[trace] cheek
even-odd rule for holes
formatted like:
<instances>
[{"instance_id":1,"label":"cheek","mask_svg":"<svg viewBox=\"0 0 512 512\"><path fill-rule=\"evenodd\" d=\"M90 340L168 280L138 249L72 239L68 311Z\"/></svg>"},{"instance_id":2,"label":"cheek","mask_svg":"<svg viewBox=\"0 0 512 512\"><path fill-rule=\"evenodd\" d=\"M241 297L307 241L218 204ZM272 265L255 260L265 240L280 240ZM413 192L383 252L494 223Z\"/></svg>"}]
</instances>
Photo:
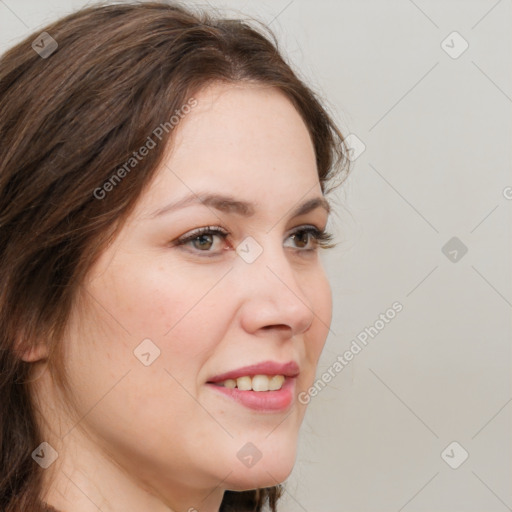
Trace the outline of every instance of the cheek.
<instances>
[{"instance_id":1,"label":"cheek","mask_svg":"<svg viewBox=\"0 0 512 512\"><path fill-rule=\"evenodd\" d=\"M216 287L220 277L211 271L200 274L190 266L180 265L170 270L168 265L143 262L137 264L131 259L119 257L117 261L111 263L108 272L104 272L89 283L90 292L102 307L95 307L95 315L100 318L94 323L102 328L96 330L101 339L100 351L118 367L139 369L143 367L149 375L149 370L160 370L160 379L166 370L193 391L197 383L201 368L215 350L218 341L224 338L227 325L231 322L228 294L223 286ZM140 346L150 346L151 358L160 351L158 356L147 369L133 356ZM151 389L152 381L146 380L140 384L149 392L158 395L159 391ZM178 385L165 373L167 384ZM146 339L152 340L150 344L140 345ZM114 373L120 374L121 368Z\"/></svg>"},{"instance_id":2,"label":"cheek","mask_svg":"<svg viewBox=\"0 0 512 512\"><path fill-rule=\"evenodd\" d=\"M173 266L172 271L168 266L158 265L153 261L136 261L132 258L124 260L120 258L116 264L110 266L109 273L91 283L91 292L115 318L117 322L130 334L132 339L156 338L165 342L177 332L191 327L190 317L215 314L214 308L210 302L204 299L215 286L218 277L212 273L199 276L192 267L184 265ZM199 332L204 323L197 322L193 324L192 332ZM217 289L215 296L218 302L223 300ZM111 323L111 319L106 319Z\"/></svg>"},{"instance_id":3,"label":"cheek","mask_svg":"<svg viewBox=\"0 0 512 512\"><path fill-rule=\"evenodd\" d=\"M70 386L78 402L78 417L87 415L86 424L111 446L117 445L119 452L130 452L130 443L139 432L151 431L152 435L143 442L148 455L158 453L163 445L174 446L172 438L203 439L205 426L211 429L218 427L192 397L197 396L202 376L201 369L215 351L231 322L229 298L221 287L214 290L218 277L198 276L183 269L173 271L172 278L162 268L145 266L129 272L112 265L109 272L88 283L89 298L87 318L73 326L75 340L69 340L73 349L69 355ZM148 337L161 352L151 365L145 366L134 354L134 350Z\"/></svg>"}]
</instances>

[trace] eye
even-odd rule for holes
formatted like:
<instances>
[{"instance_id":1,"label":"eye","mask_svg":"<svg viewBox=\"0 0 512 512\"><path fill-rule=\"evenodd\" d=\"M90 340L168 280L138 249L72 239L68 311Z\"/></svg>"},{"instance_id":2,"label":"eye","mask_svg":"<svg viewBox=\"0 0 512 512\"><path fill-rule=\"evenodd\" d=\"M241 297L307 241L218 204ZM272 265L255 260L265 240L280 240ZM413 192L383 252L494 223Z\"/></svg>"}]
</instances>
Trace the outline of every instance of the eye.
<instances>
[{"instance_id":1,"label":"eye","mask_svg":"<svg viewBox=\"0 0 512 512\"><path fill-rule=\"evenodd\" d=\"M225 229L217 226L209 226L196 229L177 239L178 240L172 243L176 246L188 246L195 252L205 256L214 256L219 254L221 247L217 251L211 250L215 245L215 237L220 238L222 243L226 240L229 234ZM319 247L324 248L330 248L335 246L331 243L333 235L314 226L305 226L296 230L287 237L293 241L295 245L290 247L298 252L311 252L316 251Z\"/></svg>"},{"instance_id":2,"label":"eye","mask_svg":"<svg viewBox=\"0 0 512 512\"><path fill-rule=\"evenodd\" d=\"M307 226L299 229L292 233L289 238L293 239L295 243L299 243L298 247L292 247L294 248L298 248L302 251L314 251L318 248L330 248L335 246L331 243L333 239L333 235L325 230L321 230L313 226ZM307 247L310 240L312 245L308 249Z\"/></svg>"},{"instance_id":3,"label":"eye","mask_svg":"<svg viewBox=\"0 0 512 512\"><path fill-rule=\"evenodd\" d=\"M220 237L223 241L228 237L228 232L219 227L211 226L199 228L182 237L177 240L176 245L182 245L184 246L188 245L200 252L211 253L215 252L209 250L214 244L215 237Z\"/></svg>"}]
</instances>

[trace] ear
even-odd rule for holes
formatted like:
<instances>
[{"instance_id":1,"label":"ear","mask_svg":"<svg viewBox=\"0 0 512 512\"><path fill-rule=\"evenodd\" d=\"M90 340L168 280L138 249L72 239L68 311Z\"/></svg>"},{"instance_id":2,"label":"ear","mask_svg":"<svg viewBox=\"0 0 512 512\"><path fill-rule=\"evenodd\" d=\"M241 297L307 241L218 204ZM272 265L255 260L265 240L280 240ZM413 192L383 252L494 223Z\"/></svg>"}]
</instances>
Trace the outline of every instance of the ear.
<instances>
[{"instance_id":1,"label":"ear","mask_svg":"<svg viewBox=\"0 0 512 512\"><path fill-rule=\"evenodd\" d=\"M48 349L46 343L41 342L39 343L23 349L20 348L18 352L20 359L26 362L34 363L48 358Z\"/></svg>"}]
</instances>

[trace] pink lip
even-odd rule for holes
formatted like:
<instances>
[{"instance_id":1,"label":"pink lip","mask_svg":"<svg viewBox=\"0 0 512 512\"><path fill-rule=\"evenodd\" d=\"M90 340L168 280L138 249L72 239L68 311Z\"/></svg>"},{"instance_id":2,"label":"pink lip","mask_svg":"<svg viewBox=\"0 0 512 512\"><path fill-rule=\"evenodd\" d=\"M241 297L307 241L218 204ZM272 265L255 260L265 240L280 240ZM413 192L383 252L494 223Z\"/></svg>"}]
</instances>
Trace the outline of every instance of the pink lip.
<instances>
[{"instance_id":1,"label":"pink lip","mask_svg":"<svg viewBox=\"0 0 512 512\"><path fill-rule=\"evenodd\" d=\"M215 383L222 382L228 379L236 379L243 376L268 375L283 375L286 377L296 377L299 373L299 365L293 361L290 361L286 363L280 363L272 361L266 361L261 363L244 367L210 378L208 383Z\"/></svg>"},{"instance_id":2,"label":"pink lip","mask_svg":"<svg viewBox=\"0 0 512 512\"><path fill-rule=\"evenodd\" d=\"M248 408L262 412L273 412L286 410L292 402L295 392L295 382L299 372L299 366L293 360L283 364L272 361L266 361L255 365L246 366L211 378L207 383L209 387L241 404ZM236 379L243 376L249 376L253 377L255 375L281 375L285 376L285 381L280 390L260 392L239 390L238 388L230 389L217 384L228 379Z\"/></svg>"},{"instance_id":3,"label":"pink lip","mask_svg":"<svg viewBox=\"0 0 512 512\"><path fill-rule=\"evenodd\" d=\"M281 389L276 391L271 391L261 392L240 390L236 388L232 389L211 383L206 383L210 388L215 390L243 405L251 409L262 412L266 411L269 412L284 411L289 407L293 399L296 379L291 377L286 377L285 381Z\"/></svg>"}]
</instances>

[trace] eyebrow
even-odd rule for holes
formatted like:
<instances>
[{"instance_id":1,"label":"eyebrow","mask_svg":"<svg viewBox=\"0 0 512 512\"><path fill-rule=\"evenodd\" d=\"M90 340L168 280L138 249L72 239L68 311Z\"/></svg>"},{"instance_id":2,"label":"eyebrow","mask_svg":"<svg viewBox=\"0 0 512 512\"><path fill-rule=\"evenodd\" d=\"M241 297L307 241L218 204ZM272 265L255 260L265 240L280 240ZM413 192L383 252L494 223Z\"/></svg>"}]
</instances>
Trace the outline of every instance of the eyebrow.
<instances>
[{"instance_id":1,"label":"eyebrow","mask_svg":"<svg viewBox=\"0 0 512 512\"><path fill-rule=\"evenodd\" d=\"M204 194L191 194L175 202L171 203L156 211L148 217L152 219L185 207L196 204L202 204L220 211L228 213L234 213L246 217L250 217L255 214L256 208L254 203L238 200L231 196L219 194L206 193ZM304 215L318 208L323 208L329 215L331 211L329 203L324 197L315 197L305 202L292 211L291 217L295 217Z\"/></svg>"}]
</instances>

